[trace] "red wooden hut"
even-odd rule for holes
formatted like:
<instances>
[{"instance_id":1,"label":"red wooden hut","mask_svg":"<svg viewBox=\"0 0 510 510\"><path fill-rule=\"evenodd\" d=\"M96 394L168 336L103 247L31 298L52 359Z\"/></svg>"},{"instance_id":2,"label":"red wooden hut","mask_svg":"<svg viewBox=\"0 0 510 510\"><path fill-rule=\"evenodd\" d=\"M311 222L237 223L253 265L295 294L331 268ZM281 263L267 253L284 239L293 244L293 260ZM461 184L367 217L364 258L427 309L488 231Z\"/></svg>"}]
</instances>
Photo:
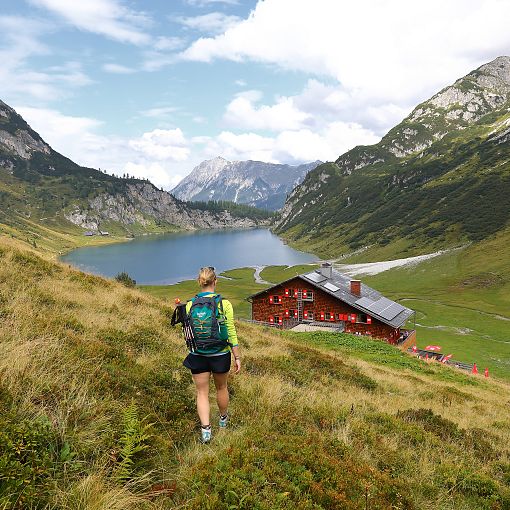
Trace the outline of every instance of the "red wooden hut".
<instances>
[{"instance_id":1,"label":"red wooden hut","mask_svg":"<svg viewBox=\"0 0 510 510\"><path fill-rule=\"evenodd\" d=\"M414 333L414 329L408 330L403 327L414 314L414 311L381 295L378 291L333 269L330 264L326 263L319 269L296 276L249 297L252 304L252 320L284 328L292 328L300 324L319 326L329 326L339 331L370 336L383 339L394 344L400 343Z\"/></svg>"}]
</instances>

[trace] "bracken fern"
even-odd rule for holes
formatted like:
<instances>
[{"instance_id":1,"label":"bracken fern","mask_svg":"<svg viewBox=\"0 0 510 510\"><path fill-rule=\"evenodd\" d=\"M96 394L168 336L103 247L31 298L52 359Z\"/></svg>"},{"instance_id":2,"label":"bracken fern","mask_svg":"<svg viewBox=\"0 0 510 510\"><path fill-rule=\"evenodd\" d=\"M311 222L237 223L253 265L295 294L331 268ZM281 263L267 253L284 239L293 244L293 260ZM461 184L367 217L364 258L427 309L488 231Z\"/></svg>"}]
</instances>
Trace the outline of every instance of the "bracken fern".
<instances>
[{"instance_id":1,"label":"bracken fern","mask_svg":"<svg viewBox=\"0 0 510 510\"><path fill-rule=\"evenodd\" d=\"M138 415L138 410L135 402L132 400L129 406L123 412L123 432L119 440L120 446L118 457L119 461L114 472L114 476L117 480L122 481L129 480L132 476L134 465L134 458L136 454L144 450L149 446L147 442L153 435L148 432L153 424L151 423L144 423L145 419L140 419Z\"/></svg>"}]
</instances>

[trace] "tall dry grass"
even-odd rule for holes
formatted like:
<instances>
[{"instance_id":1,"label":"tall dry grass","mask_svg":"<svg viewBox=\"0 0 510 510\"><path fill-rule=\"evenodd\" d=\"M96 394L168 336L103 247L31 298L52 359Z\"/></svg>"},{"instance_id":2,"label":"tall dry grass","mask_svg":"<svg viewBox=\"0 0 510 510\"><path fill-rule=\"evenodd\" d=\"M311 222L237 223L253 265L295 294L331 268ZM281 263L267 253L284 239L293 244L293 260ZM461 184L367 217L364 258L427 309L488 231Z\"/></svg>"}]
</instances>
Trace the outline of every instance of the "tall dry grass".
<instances>
[{"instance_id":1,"label":"tall dry grass","mask_svg":"<svg viewBox=\"0 0 510 510\"><path fill-rule=\"evenodd\" d=\"M21 424L47 420L59 449L48 487L47 508L87 509L186 508L366 508L406 508L504 508L510 501L507 486L510 475L510 388L504 382L459 376L437 377L450 369L436 366L425 372L411 368L397 368L390 363L366 361L354 354L308 344L282 333L244 323L237 324L244 364L241 375L229 378L232 397L230 429L221 433L215 427L210 447L198 444L193 390L189 373L180 365L186 351L179 332L169 327L169 304L108 280L84 274L2 239L0 245L0 409ZM141 417L154 424L147 450L136 457L130 482L121 484L113 475L118 464L123 410L134 401ZM58 459L69 448L67 461Z\"/></svg>"}]
</instances>

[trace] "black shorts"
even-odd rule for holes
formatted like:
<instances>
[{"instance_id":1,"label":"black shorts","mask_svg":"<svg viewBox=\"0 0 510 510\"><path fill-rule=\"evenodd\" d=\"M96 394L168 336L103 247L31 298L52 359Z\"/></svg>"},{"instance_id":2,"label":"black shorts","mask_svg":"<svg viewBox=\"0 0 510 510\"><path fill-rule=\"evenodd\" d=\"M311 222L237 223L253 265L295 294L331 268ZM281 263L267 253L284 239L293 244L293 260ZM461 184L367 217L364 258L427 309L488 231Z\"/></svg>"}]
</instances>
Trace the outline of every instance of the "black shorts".
<instances>
[{"instance_id":1,"label":"black shorts","mask_svg":"<svg viewBox=\"0 0 510 510\"><path fill-rule=\"evenodd\" d=\"M206 356L190 353L183 362L183 364L186 368L190 369L192 374L198 374L207 372L220 373L226 373L230 371L231 361L231 353L229 352L215 356Z\"/></svg>"}]
</instances>

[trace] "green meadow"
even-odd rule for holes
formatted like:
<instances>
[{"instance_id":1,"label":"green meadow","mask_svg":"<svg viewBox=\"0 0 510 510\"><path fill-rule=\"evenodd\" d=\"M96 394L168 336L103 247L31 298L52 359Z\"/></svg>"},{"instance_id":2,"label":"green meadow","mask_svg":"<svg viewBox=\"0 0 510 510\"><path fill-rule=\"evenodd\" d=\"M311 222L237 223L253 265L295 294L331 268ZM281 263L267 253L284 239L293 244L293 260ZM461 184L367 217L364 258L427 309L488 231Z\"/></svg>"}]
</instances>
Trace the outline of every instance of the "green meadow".
<instances>
[{"instance_id":1,"label":"green meadow","mask_svg":"<svg viewBox=\"0 0 510 510\"><path fill-rule=\"evenodd\" d=\"M489 368L491 374L510 379L510 259L507 248L510 235L504 231L490 240L448 252L413 267L398 268L361 279L366 283L392 298L417 311L417 328L418 346L422 347L431 344L441 345L443 353L452 353L455 359L468 362L476 362L479 369Z\"/></svg>"},{"instance_id":2,"label":"green meadow","mask_svg":"<svg viewBox=\"0 0 510 510\"><path fill-rule=\"evenodd\" d=\"M490 240L453 250L416 265L393 269L374 276L361 276L362 281L391 298L415 310L418 347L434 344L440 345L445 354L453 354L454 359L466 362L476 362L480 372L488 367L490 375L510 380L510 259L507 248L510 236L508 232L504 232ZM242 268L224 272L218 284L218 291L233 303L237 317L249 318L251 309L246 297L267 287L254 282L254 268ZM140 286L152 295L172 301L176 296L183 300L193 296L198 290L196 282L186 281L172 286ZM261 271L260 277L265 281L276 283L318 267L312 263L293 266L268 266Z\"/></svg>"},{"instance_id":3,"label":"green meadow","mask_svg":"<svg viewBox=\"0 0 510 510\"><path fill-rule=\"evenodd\" d=\"M221 277L218 282L217 291L232 302L237 317L249 318L251 314L251 305L245 298L268 287L268 286L255 283L254 276L255 269L251 268L240 268L221 273ZM146 286L139 286L139 288L154 296L167 301L169 305L173 305L175 298L179 298L183 302L192 297L200 290L195 280L188 280L173 285L157 286L158 285Z\"/></svg>"}]
</instances>

